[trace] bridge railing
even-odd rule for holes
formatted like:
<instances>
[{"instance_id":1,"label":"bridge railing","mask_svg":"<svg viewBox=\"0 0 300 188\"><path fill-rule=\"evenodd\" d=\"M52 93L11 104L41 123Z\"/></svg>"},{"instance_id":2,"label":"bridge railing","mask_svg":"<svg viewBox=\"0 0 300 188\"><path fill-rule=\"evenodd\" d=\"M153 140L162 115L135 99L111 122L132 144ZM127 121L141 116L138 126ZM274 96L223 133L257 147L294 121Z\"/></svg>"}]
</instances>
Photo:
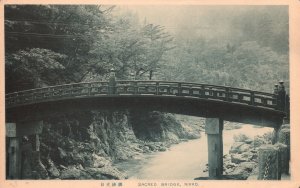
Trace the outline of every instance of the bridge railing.
<instances>
[{"instance_id":1,"label":"bridge railing","mask_svg":"<svg viewBox=\"0 0 300 188\"><path fill-rule=\"evenodd\" d=\"M226 101L246 104L271 108L276 108L277 104L277 98L274 94L242 89L223 86L218 86L214 85L193 83L176 82L158 81L117 81L116 88L116 94L126 95L127 94L133 94L156 95L168 95L179 96L194 97L206 99L210 99Z\"/></svg>"},{"instance_id":2,"label":"bridge railing","mask_svg":"<svg viewBox=\"0 0 300 188\"><path fill-rule=\"evenodd\" d=\"M82 97L91 97L105 95L151 95L168 96L189 97L230 102L270 108L273 109L278 109L277 100L277 95L269 93L262 92L243 89L205 84L181 82L158 81L146 80L148 81L140 80L118 80L112 85L108 82L93 82L69 84L34 89L6 94L6 107L10 107L52 100ZM110 87L114 87L113 93L111 93Z\"/></svg>"},{"instance_id":3,"label":"bridge railing","mask_svg":"<svg viewBox=\"0 0 300 188\"><path fill-rule=\"evenodd\" d=\"M18 105L23 105L44 101L62 99L67 98L71 98L87 96L102 95L107 95L108 93L108 82L91 82L89 83L83 83L67 84L42 88L32 89L18 92L10 93L6 95L6 106L8 107Z\"/></svg>"}]
</instances>

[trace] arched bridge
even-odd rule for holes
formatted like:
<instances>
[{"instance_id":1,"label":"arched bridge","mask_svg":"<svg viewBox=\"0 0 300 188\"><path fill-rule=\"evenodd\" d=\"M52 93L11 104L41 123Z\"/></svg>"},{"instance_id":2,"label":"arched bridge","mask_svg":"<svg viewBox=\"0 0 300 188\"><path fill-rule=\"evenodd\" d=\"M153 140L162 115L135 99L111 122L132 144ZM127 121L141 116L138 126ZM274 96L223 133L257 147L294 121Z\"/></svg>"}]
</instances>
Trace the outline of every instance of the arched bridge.
<instances>
[{"instance_id":1,"label":"arched bridge","mask_svg":"<svg viewBox=\"0 0 300 188\"><path fill-rule=\"evenodd\" d=\"M282 123L283 119L286 115L285 93L283 83L279 86L275 87L274 93L268 93L230 87L204 84L180 82L157 81L117 80L112 76L108 82L96 82L69 84L29 90L6 94L6 136L9 137L9 148L16 151L9 153L9 178L14 179L20 178L20 169L21 163L19 147L20 137L27 135L36 135L35 146L35 150L39 152L39 136L43 124L42 119L52 114L73 110L110 109L139 109L156 110L168 112L202 117L206 117L205 131L208 139L208 152L209 178L217 179L222 176L223 162L223 141L222 136L223 124L223 120L254 124L264 126L273 127L277 132Z\"/></svg>"},{"instance_id":2,"label":"arched bridge","mask_svg":"<svg viewBox=\"0 0 300 188\"><path fill-rule=\"evenodd\" d=\"M285 115L284 111L280 108L277 95L275 94L249 90L230 87L204 84L180 82L156 81L135 81L121 80L112 82L98 82L80 83L60 85L23 91L6 94L6 107L7 119L11 121L25 120L31 117L39 118L52 113L50 111L55 112L78 109L109 108L145 108L151 110L157 110L188 115L192 115L204 117L220 117L225 120L246 123L250 123L259 125L272 127L277 126Z\"/></svg>"}]
</instances>

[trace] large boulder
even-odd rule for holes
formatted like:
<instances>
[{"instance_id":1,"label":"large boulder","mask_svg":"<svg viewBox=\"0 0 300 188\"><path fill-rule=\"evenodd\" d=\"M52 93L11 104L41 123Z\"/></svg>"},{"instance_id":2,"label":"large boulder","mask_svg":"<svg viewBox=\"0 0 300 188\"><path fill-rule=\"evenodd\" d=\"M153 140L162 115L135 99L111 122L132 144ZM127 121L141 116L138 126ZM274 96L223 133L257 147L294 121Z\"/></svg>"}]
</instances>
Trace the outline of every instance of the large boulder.
<instances>
[{"instance_id":1,"label":"large boulder","mask_svg":"<svg viewBox=\"0 0 300 188\"><path fill-rule=\"evenodd\" d=\"M48 179L49 175L46 169L46 168L42 162L40 158L40 152L38 151L32 151L31 154L32 154L31 157L31 166L33 171L32 172L32 178L35 179Z\"/></svg>"},{"instance_id":2,"label":"large boulder","mask_svg":"<svg viewBox=\"0 0 300 188\"><path fill-rule=\"evenodd\" d=\"M232 153L231 158L232 163L239 164L239 163L248 161L248 157L244 156L241 154L233 154Z\"/></svg>"},{"instance_id":3,"label":"large boulder","mask_svg":"<svg viewBox=\"0 0 300 188\"><path fill-rule=\"evenodd\" d=\"M93 167L96 168L100 168L110 164L110 161L106 159L103 157L99 156L95 154L92 154L93 163Z\"/></svg>"},{"instance_id":4,"label":"large boulder","mask_svg":"<svg viewBox=\"0 0 300 188\"><path fill-rule=\"evenodd\" d=\"M110 167L96 168L88 168L84 169L94 178L92 179L113 179L118 180L125 179L127 178L125 174L121 173L120 171L113 167L109 166Z\"/></svg>"},{"instance_id":5,"label":"large boulder","mask_svg":"<svg viewBox=\"0 0 300 188\"><path fill-rule=\"evenodd\" d=\"M245 142L245 140L251 139L246 135L244 134L238 134L233 136L235 142Z\"/></svg>"},{"instance_id":6,"label":"large boulder","mask_svg":"<svg viewBox=\"0 0 300 188\"><path fill-rule=\"evenodd\" d=\"M53 178L58 178L60 176L60 172L59 171L55 165L52 160L48 159L48 166L47 170L49 174L50 177Z\"/></svg>"},{"instance_id":7,"label":"large boulder","mask_svg":"<svg viewBox=\"0 0 300 188\"><path fill-rule=\"evenodd\" d=\"M254 138L252 145L254 148L258 148L263 145L267 143L266 142L265 139L261 138L263 137L257 136L255 137Z\"/></svg>"},{"instance_id":8,"label":"large boulder","mask_svg":"<svg viewBox=\"0 0 300 188\"><path fill-rule=\"evenodd\" d=\"M244 162L239 165L248 171L251 171L257 167L257 163L253 162Z\"/></svg>"},{"instance_id":9,"label":"large boulder","mask_svg":"<svg viewBox=\"0 0 300 188\"><path fill-rule=\"evenodd\" d=\"M237 165L234 163L229 162L230 163L228 163L224 166L227 168L235 168Z\"/></svg>"},{"instance_id":10,"label":"large boulder","mask_svg":"<svg viewBox=\"0 0 300 188\"><path fill-rule=\"evenodd\" d=\"M225 121L224 126L224 130L228 130L239 129L242 127L242 124L233 122L229 122Z\"/></svg>"},{"instance_id":11,"label":"large boulder","mask_svg":"<svg viewBox=\"0 0 300 188\"><path fill-rule=\"evenodd\" d=\"M248 144L244 144L239 147L239 152L237 153L243 153L249 151L251 148L252 147Z\"/></svg>"},{"instance_id":12,"label":"large boulder","mask_svg":"<svg viewBox=\"0 0 300 188\"><path fill-rule=\"evenodd\" d=\"M78 169L74 166L69 166L68 168L62 171L61 172L60 179L79 179L81 175L81 170Z\"/></svg>"},{"instance_id":13,"label":"large boulder","mask_svg":"<svg viewBox=\"0 0 300 188\"><path fill-rule=\"evenodd\" d=\"M253 162L243 162L239 164L232 173L233 174L250 174L257 165L257 163Z\"/></svg>"},{"instance_id":14,"label":"large boulder","mask_svg":"<svg viewBox=\"0 0 300 188\"><path fill-rule=\"evenodd\" d=\"M198 127L195 127L195 124L189 125L191 124L186 124L181 122L181 124L185 133L184 138L187 139L196 139L201 137L201 134Z\"/></svg>"},{"instance_id":15,"label":"large boulder","mask_svg":"<svg viewBox=\"0 0 300 188\"><path fill-rule=\"evenodd\" d=\"M93 179L93 177L85 170L81 170L80 173L80 177L78 178L82 180Z\"/></svg>"},{"instance_id":16,"label":"large boulder","mask_svg":"<svg viewBox=\"0 0 300 188\"><path fill-rule=\"evenodd\" d=\"M240 142L234 142L230 149L229 153L238 153L239 149L240 146L246 143Z\"/></svg>"},{"instance_id":17,"label":"large boulder","mask_svg":"<svg viewBox=\"0 0 300 188\"><path fill-rule=\"evenodd\" d=\"M72 161L73 164L84 164L84 155L81 153L74 151L75 152L69 152L70 159L69 157L68 159Z\"/></svg>"},{"instance_id":18,"label":"large boulder","mask_svg":"<svg viewBox=\"0 0 300 188\"><path fill-rule=\"evenodd\" d=\"M60 159L62 159L62 160L66 158L67 156L67 154L65 150L60 147L57 148L59 155Z\"/></svg>"},{"instance_id":19,"label":"large boulder","mask_svg":"<svg viewBox=\"0 0 300 188\"><path fill-rule=\"evenodd\" d=\"M290 129L290 124L285 124L281 126L281 129Z\"/></svg>"},{"instance_id":20,"label":"large boulder","mask_svg":"<svg viewBox=\"0 0 300 188\"><path fill-rule=\"evenodd\" d=\"M253 140L249 138L250 139L246 139L244 142L247 144L252 144Z\"/></svg>"},{"instance_id":21,"label":"large boulder","mask_svg":"<svg viewBox=\"0 0 300 188\"><path fill-rule=\"evenodd\" d=\"M238 154L249 151L251 148L251 146L250 145L243 142L235 142L231 147L230 151L228 152L233 153L240 153Z\"/></svg>"}]
</instances>

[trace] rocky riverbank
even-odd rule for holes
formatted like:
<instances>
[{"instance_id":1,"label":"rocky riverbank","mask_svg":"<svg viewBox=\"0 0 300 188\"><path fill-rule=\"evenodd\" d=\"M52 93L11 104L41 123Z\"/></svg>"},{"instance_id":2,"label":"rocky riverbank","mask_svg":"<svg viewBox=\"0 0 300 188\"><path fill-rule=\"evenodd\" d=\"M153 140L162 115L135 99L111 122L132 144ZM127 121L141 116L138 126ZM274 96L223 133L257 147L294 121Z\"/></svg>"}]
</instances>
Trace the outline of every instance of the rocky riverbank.
<instances>
[{"instance_id":1,"label":"rocky riverbank","mask_svg":"<svg viewBox=\"0 0 300 188\"><path fill-rule=\"evenodd\" d=\"M176 144L186 140L200 138L200 132L204 131L205 119L201 118L167 114L158 112L136 111L113 111L92 111L56 116L45 121L42 134L40 138L40 152L34 152L28 147L22 153L23 168L22 175L22 179L126 179L127 175L112 165L117 162L133 159L140 159L145 154L166 151L172 144ZM224 155L224 174L231 175L235 175L242 174L245 180L252 174L257 173L257 166L258 148L262 145L271 143L272 134L266 134L252 139L245 135L239 135L235 136L235 142L231 147L229 154ZM229 130L241 128L241 124L225 122L224 129ZM34 138L29 137L23 139L23 145L29 144Z\"/></svg>"},{"instance_id":2,"label":"rocky riverbank","mask_svg":"<svg viewBox=\"0 0 300 188\"><path fill-rule=\"evenodd\" d=\"M229 130L238 129L242 128L242 125L244 124L233 122L224 121L224 130Z\"/></svg>"},{"instance_id":3,"label":"rocky riverbank","mask_svg":"<svg viewBox=\"0 0 300 188\"><path fill-rule=\"evenodd\" d=\"M241 134L234 136L235 143L231 147L228 154L224 155L223 159L224 163L224 170L223 175L230 175L238 177L240 179L257 179L258 173L258 149L262 146L268 144L272 144L273 137L273 133L269 132L261 136L256 136L252 139L245 134ZM290 128L289 124L287 124L282 126L282 131ZM262 127L260 127L254 127L258 129ZM283 177L287 178L287 174ZM207 169L204 170L207 171Z\"/></svg>"},{"instance_id":4,"label":"rocky riverbank","mask_svg":"<svg viewBox=\"0 0 300 188\"><path fill-rule=\"evenodd\" d=\"M247 136L243 134L238 135L234 137L235 142L231 147L229 154L225 155L224 158L224 174L227 175L242 175L241 177L246 179L252 174L257 172L258 170L258 148L263 145L267 144L271 144L272 140L272 133L270 132L271 133L267 133L262 136L255 136L253 140Z\"/></svg>"},{"instance_id":5,"label":"rocky riverbank","mask_svg":"<svg viewBox=\"0 0 300 188\"><path fill-rule=\"evenodd\" d=\"M154 112L102 111L93 111L90 112L67 114L52 117L45 121L42 134L40 137L40 152L35 152L29 147L23 151L23 162L22 179L127 179L126 175L111 165L115 162L131 159L139 159L143 154L152 152L165 151L172 145L188 139L200 138L199 127L196 125L190 126L179 121L172 115L158 112ZM29 144L34 138L29 137L27 139Z\"/></svg>"}]
</instances>

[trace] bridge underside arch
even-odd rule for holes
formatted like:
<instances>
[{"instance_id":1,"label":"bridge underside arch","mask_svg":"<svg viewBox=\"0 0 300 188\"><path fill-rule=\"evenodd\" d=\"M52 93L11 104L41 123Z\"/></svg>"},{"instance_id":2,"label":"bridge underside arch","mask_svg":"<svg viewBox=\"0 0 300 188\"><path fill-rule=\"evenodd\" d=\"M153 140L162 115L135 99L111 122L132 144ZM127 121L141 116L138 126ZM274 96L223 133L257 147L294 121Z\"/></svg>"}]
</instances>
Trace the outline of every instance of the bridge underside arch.
<instances>
[{"instance_id":1,"label":"bridge underside arch","mask_svg":"<svg viewBox=\"0 0 300 188\"><path fill-rule=\"evenodd\" d=\"M115 110L141 110L158 111L203 117L217 117L227 121L251 124L275 128L279 127L282 123L283 118L285 114L283 112L263 107L258 107L250 105L237 103L228 102L220 100L210 100L198 98L177 96L166 96L144 95L114 95L112 96L86 97L79 97L60 100L50 100L38 103L34 103L22 106L18 106L6 108L6 122L16 122L37 120L41 120L52 115L67 112L73 112L75 111L104 109Z\"/></svg>"}]
</instances>

